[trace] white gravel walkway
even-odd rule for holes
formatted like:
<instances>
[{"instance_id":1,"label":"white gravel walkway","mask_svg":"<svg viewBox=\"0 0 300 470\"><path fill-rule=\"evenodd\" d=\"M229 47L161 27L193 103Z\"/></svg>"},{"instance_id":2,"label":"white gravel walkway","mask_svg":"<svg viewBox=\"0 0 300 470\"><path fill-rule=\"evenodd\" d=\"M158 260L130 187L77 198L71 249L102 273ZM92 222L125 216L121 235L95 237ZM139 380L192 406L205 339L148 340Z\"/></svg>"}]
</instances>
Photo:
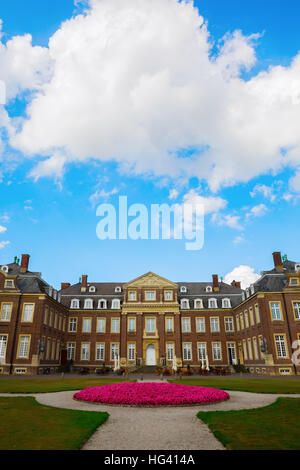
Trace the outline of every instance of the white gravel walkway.
<instances>
[{"instance_id":1,"label":"white gravel walkway","mask_svg":"<svg viewBox=\"0 0 300 470\"><path fill-rule=\"evenodd\" d=\"M230 400L218 404L190 407L178 407L140 408L92 404L73 400L74 391L38 394L0 394L0 396L33 396L40 404L61 408L81 410L107 411L110 416L106 423L102 425L84 445L82 450L224 450L223 446L214 436L205 424L195 416L198 411L233 410L256 408L271 404L279 397L294 397L300 398L300 394L295 395L289 394L259 394L235 391L229 391Z\"/></svg>"}]
</instances>

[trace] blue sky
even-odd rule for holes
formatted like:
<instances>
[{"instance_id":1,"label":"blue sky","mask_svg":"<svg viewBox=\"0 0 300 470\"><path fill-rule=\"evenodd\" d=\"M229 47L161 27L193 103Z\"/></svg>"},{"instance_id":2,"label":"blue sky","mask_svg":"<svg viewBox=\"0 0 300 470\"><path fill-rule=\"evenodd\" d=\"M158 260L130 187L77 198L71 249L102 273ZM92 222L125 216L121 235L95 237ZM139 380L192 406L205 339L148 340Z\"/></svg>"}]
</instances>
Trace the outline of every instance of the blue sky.
<instances>
[{"instance_id":1,"label":"blue sky","mask_svg":"<svg viewBox=\"0 0 300 470\"><path fill-rule=\"evenodd\" d=\"M91 158L89 144L77 152L75 141L81 143L77 131L70 139L63 172L56 158L55 171L42 169L37 165L53 154L40 143L33 142L37 124L26 108L41 90L34 84L26 89L27 83L17 95L12 95L5 108L13 126L17 125L15 117L31 120L34 131L15 144L9 136L9 131L2 125L2 155L0 159L0 243L7 242L0 250L0 264L12 262L14 257L26 252L31 255L30 268L42 272L44 278L56 287L62 282L76 283L80 275L87 273L90 281L127 281L151 270L172 280L193 281L209 280L214 272L224 277L242 264L257 272L272 267L272 251L279 251L298 262L300 258L298 243L300 232L299 216L300 188L292 182L300 162L269 164L257 169L242 157L223 167L222 161L228 160L231 147L224 149L224 154L215 158L214 167L220 164L221 172L229 171L231 182L223 181L215 188L213 175L203 175L201 160L193 167L188 150L187 171L184 175L184 165L168 174L167 162L162 173L154 155L153 171L149 171L152 157L148 147L144 147L147 157L141 154L142 169L127 168L128 161L137 158L133 152L139 142L124 142L125 164L116 145L100 147L101 157ZM252 46L256 54L256 62L241 70L240 79L245 83L271 66L280 65L287 70L300 49L299 19L300 7L296 1L238 1L204 1L194 2L208 25L210 41L214 43L211 54L218 53L218 42L225 34L240 30L244 37L259 33ZM227 202L224 207L209 211L205 218L205 242L202 250L189 252L184 249L184 241L172 240L114 240L100 241L96 235L96 207L105 201L117 206L119 195L127 195L129 204L141 203L149 207L153 203L181 203L194 197L213 198L214 204L221 200ZM47 55L49 38L61 27L61 22L82 12L83 6L75 7L73 1L43 0L12 0L0 6L3 36L2 43L6 48L8 40L28 33L32 35L32 48L42 45ZM186 148L190 149L187 137L194 122L182 114L181 119L190 123L185 134L181 136ZM0 62L0 79L4 79L9 58ZM97 134L86 135L83 130L82 141L97 139ZM38 130L40 135L52 134L52 126ZM211 141L219 144L217 131L209 133ZM218 147L221 154L227 141L223 139ZM122 141L122 130L112 138ZM284 135L282 148L291 141ZM173 151L172 142L169 138L167 151ZM170 192L175 189L177 196L170 200ZM118 114L122 108L117 107L111 112ZM264 157L272 163L272 153ZM271 146L269 135L264 146ZM242 177L237 176L240 163ZM245 45L239 37L239 47ZM207 112L213 112L214 102ZM59 127L65 126L63 117ZM174 146L179 152L177 139ZM136 106L144 107L140 100ZM147 121L148 112L142 117ZM109 127L104 133L112 132ZM255 121L255 114L250 118Z\"/></svg>"}]
</instances>

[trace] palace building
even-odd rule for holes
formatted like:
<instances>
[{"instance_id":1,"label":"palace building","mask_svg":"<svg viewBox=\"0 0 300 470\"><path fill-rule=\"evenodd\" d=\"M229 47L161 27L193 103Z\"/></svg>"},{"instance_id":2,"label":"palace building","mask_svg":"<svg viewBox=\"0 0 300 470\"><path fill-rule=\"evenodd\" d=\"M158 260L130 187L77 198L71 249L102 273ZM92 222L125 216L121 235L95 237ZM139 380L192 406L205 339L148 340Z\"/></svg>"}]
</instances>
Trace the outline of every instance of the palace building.
<instances>
[{"instance_id":1,"label":"palace building","mask_svg":"<svg viewBox=\"0 0 300 470\"><path fill-rule=\"evenodd\" d=\"M87 368L94 373L104 365L114 368L117 358L119 366L134 370L142 366L172 366L176 362L177 367L190 367L198 370L204 362L206 367L232 367L242 365L248 369L250 373L272 375L300 375L300 367L297 363L297 351L300 338L300 263L282 259L280 252L274 252L273 256L274 266L271 270L263 271L260 278L244 291L239 281L233 281L229 286L214 274L209 282L174 282L150 272L126 283L89 282L87 275L83 275L78 284L61 283L61 290L57 291L42 279L41 273L29 271L29 255L22 255L21 265L15 257L14 262L0 267L0 371L1 375L16 374L42 374L46 369L56 373L61 366L71 362L73 369Z\"/></svg>"}]
</instances>

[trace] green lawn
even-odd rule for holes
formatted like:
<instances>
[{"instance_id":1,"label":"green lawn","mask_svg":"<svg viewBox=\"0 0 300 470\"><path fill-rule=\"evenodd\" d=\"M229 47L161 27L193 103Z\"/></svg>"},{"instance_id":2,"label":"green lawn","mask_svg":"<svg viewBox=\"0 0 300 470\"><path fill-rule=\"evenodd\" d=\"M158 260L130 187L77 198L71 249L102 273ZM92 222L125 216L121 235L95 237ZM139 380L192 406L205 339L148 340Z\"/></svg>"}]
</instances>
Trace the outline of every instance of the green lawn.
<instances>
[{"instance_id":1,"label":"green lawn","mask_svg":"<svg viewBox=\"0 0 300 470\"><path fill-rule=\"evenodd\" d=\"M209 377L207 378L194 379L192 378L176 379L174 383L179 383L183 384L217 388L224 390L232 390L259 393L269 393L300 394L300 380L295 379L275 378L264 379L262 378L250 378L246 377L240 378L226 378L228 377L220 378ZM169 380L170 382L174 381Z\"/></svg>"},{"instance_id":2,"label":"green lawn","mask_svg":"<svg viewBox=\"0 0 300 470\"><path fill-rule=\"evenodd\" d=\"M108 413L97 411L82 411L53 408L38 404L34 398L28 397L0 398L0 415L1 419L0 450L78 450L100 425L106 421L109 416Z\"/></svg>"},{"instance_id":3,"label":"green lawn","mask_svg":"<svg viewBox=\"0 0 300 470\"><path fill-rule=\"evenodd\" d=\"M231 411L200 412L197 414L198 418L205 422L214 434L223 444L229 450L300 450L300 429L299 425L300 415L300 399L294 398L278 398L276 402L266 407L251 410Z\"/></svg>"},{"instance_id":4,"label":"green lawn","mask_svg":"<svg viewBox=\"0 0 300 470\"><path fill-rule=\"evenodd\" d=\"M97 386L127 381L129 380L117 379L79 378L55 378L53 379L14 379L9 380L5 379L0 379L0 393L41 393L54 392L78 390L93 386Z\"/></svg>"}]
</instances>

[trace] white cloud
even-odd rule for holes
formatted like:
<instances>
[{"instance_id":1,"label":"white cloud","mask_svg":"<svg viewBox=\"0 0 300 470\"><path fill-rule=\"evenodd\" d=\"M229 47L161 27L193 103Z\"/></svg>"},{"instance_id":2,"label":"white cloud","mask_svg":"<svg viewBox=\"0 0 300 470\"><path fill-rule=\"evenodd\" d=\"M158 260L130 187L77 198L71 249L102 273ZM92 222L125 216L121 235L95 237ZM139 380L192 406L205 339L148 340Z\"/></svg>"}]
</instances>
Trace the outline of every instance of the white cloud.
<instances>
[{"instance_id":1,"label":"white cloud","mask_svg":"<svg viewBox=\"0 0 300 470\"><path fill-rule=\"evenodd\" d=\"M260 275L255 273L253 268L249 266L243 265L239 265L241 266L236 267L224 277L224 282L230 284L233 280L241 282L241 286L243 290L244 289L256 281L260 278Z\"/></svg>"},{"instance_id":2,"label":"white cloud","mask_svg":"<svg viewBox=\"0 0 300 470\"><path fill-rule=\"evenodd\" d=\"M252 207L250 211L246 214L246 218L257 217L263 217L266 213L268 210L268 209L265 204L259 204L259 205Z\"/></svg>"},{"instance_id":3,"label":"white cloud","mask_svg":"<svg viewBox=\"0 0 300 470\"><path fill-rule=\"evenodd\" d=\"M222 214L213 214L213 215L210 220L220 226L224 226L224 225L237 230L243 230L243 228L241 224L240 223L240 216L233 215L227 214L228 215Z\"/></svg>"},{"instance_id":4,"label":"white cloud","mask_svg":"<svg viewBox=\"0 0 300 470\"><path fill-rule=\"evenodd\" d=\"M0 225L0 233L4 233L8 230L7 229L6 227Z\"/></svg>"},{"instance_id":5,"label":"white cloud","mask_svg":"<svg viewBox=\"0 0 300 470\"><path fill-rule=\"evenodd\" d=\"M273 186L269 186L262 184L257 184L250 193L250 194L253 199L256 195L261 193L264 197L268 199L272 202L274 202L276 198L275 193L274 195L274 190Z\"/></svg>"},{"instance_id":6,"label":"white cloud","mask_svg":"<svg viewBox=\"0 0 300 470\"><path fill-rule=\"evenodd\" d=\"M234 240L233 241L234 244L239 244L244 242L245 240L243 236L236 236Z\"/></svg>"},{"instance_id":7,"label":"white cloud","mask_svg":"<svg viewBox=\"0 0 300 470\"><path fill-rule=\"evenodd\" d=\"M219 197L207 196L207 197L199 195L195 190L191 190L186 194L184 195L183 199L183 203L193 205L202 205L204 209L204 214L215 213L226 207L227 201Z\"/></svg>"},{"instance_id":8,"label":"white cloud","mask_svg":"<svg viewBox=\"0 0 300 470\"><path fill-rule=\"evenodd\" d=\"M1 242L0 243L0 250L5 248L6 246L10 244L10 241L3 241Z\"/></svg>"},{"instance_id":9,"label":"white cloud","mask_svg":"<svg viewBox=\"0 0 300 470\"><path fill-rule=\"evenodd\" d=\"M15 82L8 94L15 94L26 87L39 90L27 109L28 117L15 135L11 135L11 144L28 156L45 158L30 173L36 179L47 175L61 177L67 162L95 159L118 162L121 169L136 174L151 174L176 178L194 176L207 181L212 191L216 191L222 186L248 181L258 175L272 171L279 172L285 164L295 168L300 165L300 136L298 126L300 118L300 54L295 57L290 66L274 66L246 81L240 76L243 70L251 70L256 61L255 45L259 35L244 36L239 30L224 36L216 56L211 57L211 40L207 26L192 2L172 0L91 0L90 10L63 23L50 40L49 49L32 47L29 36L14 38L10 44L2 47L4 59L0 63L8 76L14 75L11 65L14 54L17 58L16 76L23 76L21 83ZM180 158L180 150L197 148L192 157ZM292 182L293 187L298 191L298 183Z\"/></svg>"},{"instance_id":10,"label":"white cloud","mask_svg":"<svg viewBox=\"0 0 300 470\"><path fill-rule=\"evenodd\" d=\"M102 199L106 200L110 198L109 197L118 193L120 189L114 188L110 191L106 191L103 189L97 189L89 198L89 200L93 207Z\"/></svg>"},{"instance_id":11,"label":"white cloud","mask_svg":"<svg viewBox=\"0 0 300 470\"><path fill-rule=\"evenodd\" d=\"M177 199L177 198L179 194L177 190L175 189L171 189L173 190L170 190L168 198L171 200L176 199Z\"/></svg>"}]
</instances>

